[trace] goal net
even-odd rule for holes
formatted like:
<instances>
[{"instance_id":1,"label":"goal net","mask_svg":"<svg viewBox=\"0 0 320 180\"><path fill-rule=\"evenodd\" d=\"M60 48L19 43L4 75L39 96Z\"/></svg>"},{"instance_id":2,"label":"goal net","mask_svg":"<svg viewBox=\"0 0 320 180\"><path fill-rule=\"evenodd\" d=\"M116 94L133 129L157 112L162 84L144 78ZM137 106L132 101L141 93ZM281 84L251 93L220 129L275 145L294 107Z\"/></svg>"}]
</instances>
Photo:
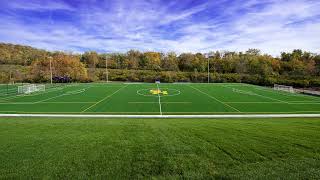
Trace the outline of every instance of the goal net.
<instances>
[{"instance_id":1,"label":"goal net","mask_svg":"<svg viewBox=\"0 0 320 180\"><path fill-rule=\"evenodd\" d=\"M29 94L35 92L41 91L45 91L45 85L27 84L29 85L18 86L18 93L21 94Z\"/></svg>"},{"instance_id":2,"label":"goal net","mask_svg":"<svg viewBox=\"0 0 320 180\"><path fill-rule=\"evenodd\" d=\"M274 90L282 91L291 92L289 93L294 93L295 92L293 87L292 86L288 86L282 85L274 84Z\"/></svg>"}]
</instances>

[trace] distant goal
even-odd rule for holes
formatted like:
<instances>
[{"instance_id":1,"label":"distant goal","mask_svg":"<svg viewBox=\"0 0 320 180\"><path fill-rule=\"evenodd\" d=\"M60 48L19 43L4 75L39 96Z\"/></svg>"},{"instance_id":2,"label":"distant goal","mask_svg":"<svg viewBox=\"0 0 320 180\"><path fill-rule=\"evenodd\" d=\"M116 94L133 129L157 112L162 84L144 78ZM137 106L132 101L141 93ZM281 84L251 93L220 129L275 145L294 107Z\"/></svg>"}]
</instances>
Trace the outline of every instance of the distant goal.
<instances>
[{"instance_id":1,"label":"distant goal","mask_svg":"<svg viewBox=\"0 0 320 180\"><path fill-rule=\"evenodd\" d=\"M27 84L29 85L18 86L18 94L29 94L34 92L45 91L45 85Z\"/></svg>"},{"instance_id":2,"label":"distant goal","mask_svg":"<svg viewBox=\"0 0 320 180\"><path fill-rule=\"evenodd\" d=\"M284 85L274 84L274 88L272 89L280 91L284 91L292 93L295 93L295 91L293 87L292 86L288 86Z\"/></svg>"}]
</instances>

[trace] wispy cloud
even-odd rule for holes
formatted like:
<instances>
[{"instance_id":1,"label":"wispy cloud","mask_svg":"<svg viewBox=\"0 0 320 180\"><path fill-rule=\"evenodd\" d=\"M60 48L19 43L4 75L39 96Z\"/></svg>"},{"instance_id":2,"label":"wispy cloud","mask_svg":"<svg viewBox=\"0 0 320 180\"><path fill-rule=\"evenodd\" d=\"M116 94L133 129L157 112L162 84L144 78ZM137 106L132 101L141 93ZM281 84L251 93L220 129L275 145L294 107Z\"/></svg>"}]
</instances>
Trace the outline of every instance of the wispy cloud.
<instances>
[{"instance_id":1,"label":"wispy cloud","mask_svg":"<svg viewBox=\"0 0 320 180\"><path fill-rule=\"evenodd\" d=\"M9 1L7 5L11 8L14 9L18 9L36 11L40 11L57 10L69 10L71 11L76 10L70 6L62 1L58 2L47 0L37 0L35 1Z\"/></svg>"},{"instance_id":2,"label":"wispy cloud","mask_svg":"<svg viewBox=\"0 0 320 180\"><path fill-rule=\"evenodd\" d=\"M146 1L142 0L135 0L83 1L79 2L64 0L49 1L45 0L41 1L32 0L28 1L14 0L7 2L0 2L0 29L0 41L25 44L50 50L63 50L81 52L87 50L96 50L102 52L123 52L130 49L166 51L189 52L205 52L219 50L230 50L243 51L249 48L258 48L267 53L277 55L282 51L289 51L296 48L317 52L320 48L320 21L320 2L311 0L248 0L232 1L226 0L214 1L197 1L187 0L183 1L175 0L171 1L155 0Z\"/></svg>"}]
</instances>

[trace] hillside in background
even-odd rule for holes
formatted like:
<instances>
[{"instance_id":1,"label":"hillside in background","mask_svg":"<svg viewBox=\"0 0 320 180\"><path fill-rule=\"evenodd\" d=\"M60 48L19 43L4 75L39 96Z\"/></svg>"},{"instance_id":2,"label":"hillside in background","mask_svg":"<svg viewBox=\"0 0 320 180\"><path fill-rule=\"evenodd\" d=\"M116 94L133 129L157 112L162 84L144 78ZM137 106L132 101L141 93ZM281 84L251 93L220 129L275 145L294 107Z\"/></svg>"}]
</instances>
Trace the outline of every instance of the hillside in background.
<instances>
[{"instance_id":1,"label":"hillside in background","mask_svg":"<svg viewBox=\"0 0 320 180\"><path fill-rule=\"evenodd\" d=\"M207 82L207 71L209 62L210 74L210 82L244 82L263 85L271 85L275 83L293 85L299 87L320 86L320 55L315 53L307 52L298 49L288 53L284 52L278 57L273 57L266 54L262 54L258 49L250 49L245 52L217 51L204 54L200 53L186 53L178 54L174 52L163 53L159 52L142 52L135 50L131 50L125 53L99 53L92 51L79 54L60 52L51 52L27 46L0 43L0 83L17 82L48 82L50 78L49 67L50 60L52 60L54 76L70 76L74 81L81 82L101 81L106 80L105 67L108 59L108 65L110 80L115 81L131 81L152 82L156 79L160 79L164 82Z\"/></svg>"}]
</instances>

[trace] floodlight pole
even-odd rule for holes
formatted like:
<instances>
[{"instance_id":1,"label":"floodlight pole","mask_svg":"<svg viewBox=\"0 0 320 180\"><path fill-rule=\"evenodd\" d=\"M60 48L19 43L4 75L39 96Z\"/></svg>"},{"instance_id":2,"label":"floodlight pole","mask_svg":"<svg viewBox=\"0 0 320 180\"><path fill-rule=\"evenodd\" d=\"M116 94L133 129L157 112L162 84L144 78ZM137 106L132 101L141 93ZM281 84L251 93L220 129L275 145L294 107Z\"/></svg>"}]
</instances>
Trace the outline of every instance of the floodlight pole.
<instances>
[{"instance_id":1,"label":"floodlight pole","mask_svg":"<svg viewBox=\"0 0 320 180\"><path fill-rule=\"evenodd\" d=\"M12 72L10 68L9 82L10 83L12 83Z\"/></svg>"},{"instance_id":2,"label":"floodlight pole","mask_svg":"<svg viewBox=\"0 0 320 180\"><path fill-rule=\"evenodd\" d=\"M50 79L51 85L53 82L53 80L52 75L53 77L52 68L52 57L49 57L50 61Z\"/></svg>"},{"instance_id":3,"label":"floodlight pole","mask_svg":"<svg viewBox=\"0 0 320 180\"><path fill-rule=\"evenodd\" d=\"M106 78L107 84L109 80L108 79L108 58L106 54Z\"/></svg>"},{"instance_id":4,"label":"floodlight pole","mask_svg":"<svg viewBox=\"0 0 320 180\"><path fill-rule=\"evenodd\" d=\"M208 83L210 83L210 71L209 68L210 70L209 63L209 57L208 59Z\"/></svg>"}]
</instances>

